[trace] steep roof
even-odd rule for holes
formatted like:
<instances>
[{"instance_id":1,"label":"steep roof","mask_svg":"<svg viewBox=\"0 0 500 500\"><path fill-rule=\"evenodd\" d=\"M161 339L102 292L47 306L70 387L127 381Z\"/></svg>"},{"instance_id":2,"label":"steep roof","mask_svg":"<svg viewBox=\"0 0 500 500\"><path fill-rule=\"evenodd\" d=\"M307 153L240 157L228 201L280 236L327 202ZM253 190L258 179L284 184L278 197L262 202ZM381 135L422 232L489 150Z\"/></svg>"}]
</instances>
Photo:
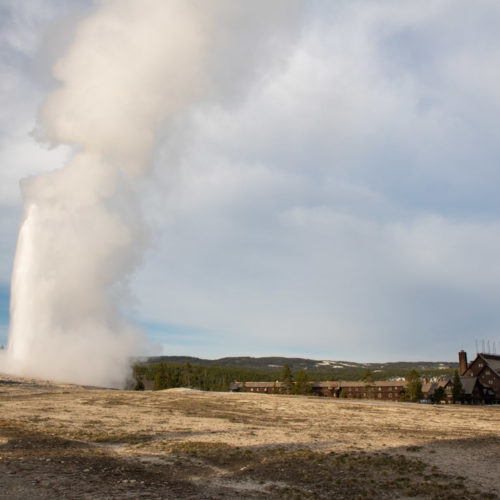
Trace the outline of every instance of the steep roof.
<instances>
[{"instance_id":1,"label":"steep roof","mask_svg":"<svg viewBox=\"0 0 500 500\"><path fill-rule=\"evenodd\" d=\"M442 379L437 382L437 387L441 387L445 388L450 382L451 384L451 379L449 378L447 379Z\"/></svg>"},{"instance_id":2,"label":"steep roof","mask_svg":"<svg viewBox=\"0 0 500 500\"><path fill-rule=\"evenodd\" d=\"M283 384L280 382L246 382L245 384L246 388L268 388L279 387Z\"/></svg>"},{"instance_id":3,"label":"steep roof","mask_svg":"<svg viewBox=\"0 0 500 500\"><path fill-rule=\"evenodd\" d=\"M492 369L500 378L500 356L497 355L487 354L482 353L478 355L481 356L491 370Z\"/></svg>"},{"instance_id":4,"label":"steep roof","mask_svg":"<svg viewBox=\"0 0 500 500\"><path fill-rule=\"evenodd\" d=\"M437 383L433 382L424 382L422 385L422 392L427 395L432 396L437 386Z\"/></svg>"},{"instance_id":5,"label":"steep roof","mask_svg":"<svg viewBox=\"0 0 500 500\"><path fill-rule=\"evenodd\" d=\"M340 381L339 386L344 388L353 387L391 387L391 386L404 388L408 384L404 381L375 381L370 383L359 381Z\"/></svg>"},{"instance_id":6,"label":"steep roof","mask_svg":"<svg viewBox=\"0 0 500 500\"><path fill-rule=\"evenodd\" d=\"M339 382L335 381L316 381L318 382L313 382L313 387L323 387L330 388L339 387Z\"/></svg>"},{"instance_id":7,"label":"steep roof","mask_svg":"<svg viewBox=\"0 0 500 500\"><path fill-rule=\"evenodd\" d=\"M472 394L474 388L477 382L477 377L463 376L460 377L460 378L465 394Z\"/></svg>"}]
</instances>

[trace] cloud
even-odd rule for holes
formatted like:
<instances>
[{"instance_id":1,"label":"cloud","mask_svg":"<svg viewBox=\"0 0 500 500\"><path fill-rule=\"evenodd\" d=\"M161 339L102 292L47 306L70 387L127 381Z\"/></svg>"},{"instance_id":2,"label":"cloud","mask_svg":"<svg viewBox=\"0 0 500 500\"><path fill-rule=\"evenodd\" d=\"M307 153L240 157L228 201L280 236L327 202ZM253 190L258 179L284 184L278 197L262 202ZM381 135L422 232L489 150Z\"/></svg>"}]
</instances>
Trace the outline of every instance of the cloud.
<instances>
[{"instance_id":1,"label":"cloud","mask_svg":"<svg viewBox=\"0 0 500 500\"><path fill-rule=\"evenodd\" d=\"M333 9L317 7L284 65L271 66L244 101L230 110L211 105L197 109L186 126L190 140L183 142L182 154L167 142L157 166L155 188L148 191L150 221L158 229L157 246L136 281L144 316L207 328L231 338L232 352L245 348L263 353L306 352L367 359L450 357L459 346L471 347L474 338L496 334L499 319L491 297L499 294L496 255L500 241L494 190L498 177L493 158L499 153L489 125L496 111L494 68L500 40L487 14L473 16L467 39L460 38L468 18L444 1L426 11L404 2L387 7L343 4ZM457 61L481 55L474 79ZM178 170L165 172L171 161ZM482 32L478 41L471 34ZM499 15L495 6L489 15Z\"/></svg>"},{"instance_id":2,"label":"cloud","mask_svg":"<svg viewBox=\"0 0 500 500\"><path fill-rule=\"evenodd\" d=\"M212 19L230 15L232 23L206 24L217 50L209 54L206 64L211 99L201 98L165 125L155 152L152 179L140 188L154 245L131 284L138 301L134 313L140 323L157 325L149 331L169 352L219 355L248 353L313 355L323 357L374 360L421 358L453 358L457 348L472 348L475 338L494 338L500 326L496 305L498 293L499 199L495 190L499 182L498 91L499 8L495 3L436 2L423 8L413 2L308 2L299 17L285 18L267 2L239 15L221 12L223 2L210 5ZM42 90L33 79L24 88L25 58L31 58L38 42L12 28L10 47L28 47L11 73L16 75L7 88L14 101L4 97L8 119L2 129L4 164L17 165L2 173L0 197L13 211L18 203L12 194L16 177L50 168L50 164L63 161L65 152L39 152L24 139ZM2 222L2 234L11 238L13 223ZM7 132L9 121L17 123L17 135ZM281 29L273 35L273 28L279 20ZM31 95L24 109L23 94Z\"/></svg>"}]
</instances>

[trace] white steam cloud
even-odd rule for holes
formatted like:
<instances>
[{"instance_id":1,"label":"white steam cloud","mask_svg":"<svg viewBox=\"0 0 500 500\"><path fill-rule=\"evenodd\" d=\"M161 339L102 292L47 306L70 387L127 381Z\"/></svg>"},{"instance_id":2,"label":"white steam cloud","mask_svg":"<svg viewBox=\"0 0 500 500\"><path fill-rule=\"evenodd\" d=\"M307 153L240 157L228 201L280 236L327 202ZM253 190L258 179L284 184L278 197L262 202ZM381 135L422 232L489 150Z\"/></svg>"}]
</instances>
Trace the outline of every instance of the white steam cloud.
<instances>
[{"instance_id":1,"label":"white steam cloud","mask_svg":"<svg viewBox=\"0 0 500 500\"><path fill-rule=\"evenodd\" d=\"M294 30L299 3L286 1L256 2L161 0L111 0L99 2L94 11L78 25L73 41L54 68L54 75L61 84L46 100L40 110L38 138L53 145L66 144L74 146L74 156L63 169L22 180L25 214L19 236L12 281L11 322L4 368L12 372L79 383L120 386L127 375L129 359L144 341L141 333L124 319L123 309L127 302L127 279L139 263L148 238L136 193L137 185L152 165L158 133L166 122L191 108L194 104L210 98L220 102L238 94L258 72L262 57L279 53Z\"/></svg>"}]
</instances>

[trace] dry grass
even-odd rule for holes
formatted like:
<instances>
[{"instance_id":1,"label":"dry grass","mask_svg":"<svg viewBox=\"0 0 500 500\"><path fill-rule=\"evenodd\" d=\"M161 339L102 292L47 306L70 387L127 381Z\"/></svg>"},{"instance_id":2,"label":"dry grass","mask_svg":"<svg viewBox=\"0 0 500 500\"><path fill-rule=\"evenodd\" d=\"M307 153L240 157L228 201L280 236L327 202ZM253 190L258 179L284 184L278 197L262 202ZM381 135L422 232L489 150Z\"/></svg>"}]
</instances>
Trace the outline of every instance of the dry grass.
<instances>
[{"instance_id":1,"label":"dry grass","mask_svg":"<svg viewBox=\"0 0 500 500\"><path fill-rule=\"evenodd\" d=\"M9 439L16 436L26 457L31 457L27 443L37 439L47 444L46 454L63 456L75 444L77 453L63 461L67 464L75 460L112 460L135 467L133 475L149 478L141 486L153 499L175 490L178 498L214 498L224 495L233 498L356 498L487 498L495 498L500 488L500 409L495 407L435 406L243 394L209 393L194 391L125 392L38 383L2 384L0 376L0 397L2 426L0 430L0 455L9 450ZM111 487L104 476L90 498L106 498L106 488ZM65 495L69 498L86 498L84 493L74 486ZM116 479L127 485L127 495L142 482ZM14 461L16 447L8 452ZM113 492L113 498L121 498L121 493Z\"/></svg>"}]
</instances>

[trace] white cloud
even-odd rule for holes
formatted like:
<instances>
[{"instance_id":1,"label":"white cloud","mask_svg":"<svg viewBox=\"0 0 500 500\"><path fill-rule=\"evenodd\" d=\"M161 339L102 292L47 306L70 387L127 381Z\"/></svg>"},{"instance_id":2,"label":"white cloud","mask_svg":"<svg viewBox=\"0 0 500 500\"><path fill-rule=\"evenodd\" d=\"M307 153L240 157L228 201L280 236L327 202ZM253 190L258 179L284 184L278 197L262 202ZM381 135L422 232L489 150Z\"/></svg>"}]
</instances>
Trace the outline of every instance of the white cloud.
<instances>
[{"instance_id":1,"label":"white cloud","mask_svg":"<svg viewBox=\"0 0 500 500\"><path fill-rule=\"evenodd\" d=\"M487 161L475 164L478 149L486 160L499 150L489 139L482 117L491 117L496 98L480 88L485 85L493 93L496 51L500 45L496 32L483 33L481 45L467 38L468 57L480 51L482 65L474 65L482 83L472 89L470 76L449 61L462 59L465 47L460 39L464 19L448 1L428 9L401 2L387 7L343 4L321 20L314 18L285 66L271 68L240 105L229 110L209 105L197 111L186 129L189 136L182 153L168 145L158 163L154 186L165 185L163 195L150 197L147 213L158 231L157 246L136 281L143 315L168 322L193 325L229 334L263 352L265 345L302 352L316 349L334 358L338 353L366 359L403 357L453 357L455 349L493 331L499 323L491 298L500 292L496 260L500 239L490 186L498 174ZM482 31L484 16L475 19L474 31ZM464 101L464 87L480 100Z\"/></svg>"}]
</instances>

